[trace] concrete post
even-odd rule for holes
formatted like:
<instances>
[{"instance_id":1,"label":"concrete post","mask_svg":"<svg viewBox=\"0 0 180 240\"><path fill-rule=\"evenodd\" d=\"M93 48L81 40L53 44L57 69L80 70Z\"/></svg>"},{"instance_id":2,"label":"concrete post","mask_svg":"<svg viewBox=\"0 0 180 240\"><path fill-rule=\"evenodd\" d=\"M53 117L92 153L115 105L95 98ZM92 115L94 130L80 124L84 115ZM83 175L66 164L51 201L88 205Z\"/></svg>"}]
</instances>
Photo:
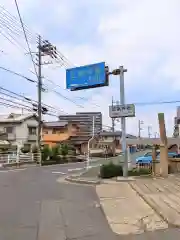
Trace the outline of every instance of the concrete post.
<instances>
[{"instance_id":1,"label":"concrete post","mask_svg":"<svg viewBox=\"0 0 180 240\"><path fill-rule=\"evenodd\" d=\"M164 113L159 113L158 116L159 123L160 137L160 175L164 177L167 177L168 175L168 150L167 141L166 130L165 126Z\"/></svg>"},{"instance_id":2,"label":"concrete post","mask_svg":"<svg viewBox=\"0 0 180 240\"><path fill-rule=\"evenodd\" d=\"M152 174L154 177L156 172L155 168L156 164L155 166L156 162L156 147L157 146L153 145L152 152Z\"/></svg>"}]
</instances>

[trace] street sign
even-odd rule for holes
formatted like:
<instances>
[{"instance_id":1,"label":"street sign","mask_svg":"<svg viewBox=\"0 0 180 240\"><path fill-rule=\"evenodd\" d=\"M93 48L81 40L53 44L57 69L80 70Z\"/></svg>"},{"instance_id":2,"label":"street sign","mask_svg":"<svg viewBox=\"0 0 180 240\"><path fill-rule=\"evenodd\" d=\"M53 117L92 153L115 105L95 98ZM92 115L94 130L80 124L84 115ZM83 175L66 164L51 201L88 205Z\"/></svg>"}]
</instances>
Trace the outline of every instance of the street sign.
<instances>
[{"instance_id":1,"label":"street sign","mask_svg":"<svg viewBox=\"0 0 180 240\"><path fill-rule=\"evenodd\" d=\"M129 117L135 117L135 105L133 104L126 104L124 105L119 105L109 106L109 116L112 118Z\"/></svg>"},{"instance_id":2,"label":"street sign","mask_svg":"<svg viewBox=\"0 0 180 240\"><path fill-rule=\"evenodd\" d=\"M66 88L71 90L72 91L81 90L85 89L101 87L110 85L109 84L108 77L106 77L106 73L107 67L106 67L104 62L100 62L100 63L93 64L79 67L68 69L66 71Z\"/></svg>"}]
</instances>

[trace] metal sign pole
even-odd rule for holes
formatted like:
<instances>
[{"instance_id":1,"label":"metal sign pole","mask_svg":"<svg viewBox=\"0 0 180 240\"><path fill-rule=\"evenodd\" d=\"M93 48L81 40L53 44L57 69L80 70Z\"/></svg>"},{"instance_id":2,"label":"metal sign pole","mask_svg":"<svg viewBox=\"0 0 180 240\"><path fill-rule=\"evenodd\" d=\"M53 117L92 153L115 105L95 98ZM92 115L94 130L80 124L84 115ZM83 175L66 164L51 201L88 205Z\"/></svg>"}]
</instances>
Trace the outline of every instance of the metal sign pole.
<instances>
[{"instance_id":1,"label":"metal sign pole","mask_svg":"<svg viewBox=\"0 0 180 240\"><path fill-rule=\"evenodd\" d=\"M122 139L121 137L122 141L122 150L124 154L124 158L123 171L123 176L126 177L128 176L128 158L127 154L126 137L126 119L125 117L121 117L121 123ZM124 66L121 66L119 67L120 71L120 104L123 105L125 104L125 97L124 80L124 72L127 72L127 70L122 67Z\"/></svg>"}]
</instances>

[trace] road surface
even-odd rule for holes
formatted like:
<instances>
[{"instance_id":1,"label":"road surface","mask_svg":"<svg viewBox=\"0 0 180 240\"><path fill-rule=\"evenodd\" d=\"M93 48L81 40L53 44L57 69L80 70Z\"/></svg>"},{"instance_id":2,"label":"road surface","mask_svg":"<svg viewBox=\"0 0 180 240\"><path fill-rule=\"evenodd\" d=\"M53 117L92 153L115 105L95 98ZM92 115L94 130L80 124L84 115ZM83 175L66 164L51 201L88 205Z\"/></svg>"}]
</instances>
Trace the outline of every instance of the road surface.
<instances>
[{"instance_id":1,"label":"road surface","mask_svg":"<svg viewBox=\"0 0 180 240\"><path fill-rule=\"evenodd\" d=\"M99 209L98 199L94 187L90 186L74 185L56 181L58 177L67 174L69 168L73 168L74 166L69 167L65 164L64 166L34 167L30 167L26 169L0 172L0 239L5 240L62 240L66 239L71 240L112 240L151 239L147 233L144 235L123 237L121 236L117 236L111 231L105 218L100 208ZM174 240L179 239L179 231L172 229L165 233L163 232L155 232L150 236L154 239L168 239L172 238Z\"/></svg>"}]
</instances>

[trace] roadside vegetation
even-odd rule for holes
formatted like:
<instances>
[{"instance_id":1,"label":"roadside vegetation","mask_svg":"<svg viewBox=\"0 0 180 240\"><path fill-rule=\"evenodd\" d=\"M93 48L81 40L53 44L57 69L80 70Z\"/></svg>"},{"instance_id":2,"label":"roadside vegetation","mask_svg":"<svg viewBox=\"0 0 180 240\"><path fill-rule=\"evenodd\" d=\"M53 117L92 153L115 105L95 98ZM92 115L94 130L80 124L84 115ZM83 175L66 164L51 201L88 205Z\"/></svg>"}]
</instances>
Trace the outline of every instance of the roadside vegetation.
<instances>
[{"instance_id":1,"label":"roadside vegetation","mask_svg":"<svg viewBox=\"0 0 180 240\"><path fill-rule=\"evenodd\" d=\"M122 165L115 164L112 162L108 163L110 164L105 164L100 167L100 170L99 177L104 179L117 177L119 176L123 176L123 169ZM151 169L147 168L135 168L133 169L128 171L128 176L138 176L147 175L151 174Z\"/></svg>"},{"instance_id":2,"label":"roadside vegetation","mask_svg":"<svg viewBox=\"0 0 180 240\"><path fill-rule=\"evenodd\" d=\"M47 165L60 164L72 162L78 162L83 161L76 157L76 151L74 147L67 144L61 144L50 147L47 145L44 146L41 151L42 155L42 165Z\"/></svg>"}]
</instances>

